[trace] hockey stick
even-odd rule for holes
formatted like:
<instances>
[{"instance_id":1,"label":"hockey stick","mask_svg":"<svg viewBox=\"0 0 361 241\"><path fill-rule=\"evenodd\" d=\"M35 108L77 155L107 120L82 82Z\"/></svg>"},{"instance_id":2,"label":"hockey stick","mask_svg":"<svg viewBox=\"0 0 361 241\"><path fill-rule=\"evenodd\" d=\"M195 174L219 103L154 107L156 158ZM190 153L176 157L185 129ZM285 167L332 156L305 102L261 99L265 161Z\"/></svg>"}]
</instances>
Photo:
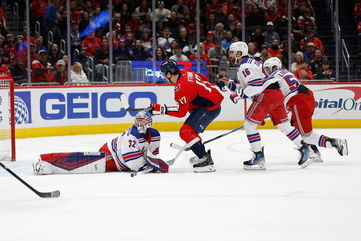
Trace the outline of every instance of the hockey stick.
<instances>
[{"instance_id":1,"label":"hockey stick","mask_svg":"<svg viewBox=\"0 0 361 241\"><path fill-rule=\"evenodd\" d=\"M125 110L129 112L134 111L142 111L146 109L148 108L132 108L128 106L130 105L126 105L127 101L126 99L126 95L124 92L120 97L121 107L125 109Z\"/></svg>"},{"instance_id":2,"label":"hockey stick","mask_svg":"<svg viewBox=\"0 0 361 241\"><path fill-rule=\"evenodd\" d=\"M205 144L206 144L223 137L228 135L234 132L244 128L244 126L239 127L232 130L217 136L208 140L202 143ZM170 143L170 146L176 149L180 150L185 147L178 144L174 143ZM187 147L183 150L188 151L191 149L188 147Z\"/></svg>"},{"instance_id":3,"label":"hockey stick","mask_svg":"<svg viewBox=\"0 0 361 241\"><path fill-rule=\"evenodd\" d=\"M182 153L184 151L189 147L188 144L186 144L182 146L178 145L180 146L177 153L175 157L167 161L165 161L169 166L173 165L175 162L179 157ZM131 177L134 177L138 175L139 173L144 174L151 172L154 169L150 168L142 171L135 171L130 174Z\"/></svg>"},{"instance_id":4,"label":"hockey stick","mask_svg":"<svg viewBox=\"0 0 361 241\"><path fill-rule=\"evenodd\" d=\"M3 168L13 176L21 182L26 186L40 197L43 198L56 198L60 196L60 191L57 190L52 192L40 192L38 191L22 179L12 171L0 162L0 166Z\"/></svg>"}]
</instances>

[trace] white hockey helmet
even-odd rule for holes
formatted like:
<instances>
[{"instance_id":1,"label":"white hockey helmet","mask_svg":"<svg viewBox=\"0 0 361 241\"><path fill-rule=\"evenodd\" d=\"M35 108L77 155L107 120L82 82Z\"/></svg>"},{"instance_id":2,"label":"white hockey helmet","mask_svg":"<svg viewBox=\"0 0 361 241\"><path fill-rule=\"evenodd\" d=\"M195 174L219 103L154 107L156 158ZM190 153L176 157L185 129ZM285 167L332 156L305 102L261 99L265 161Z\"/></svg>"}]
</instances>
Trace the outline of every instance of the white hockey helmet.
<instances>
[{"instance_id":1,"label":"white hockey helmet","mask_svg":"<svg viewBox=\"0 0 361 241\"><path fill-rule=\"evenodd\" d=\"M263 66L268 73L271 72L272 72L274 66L278 67L277 68L277 69L281 69L282 68L282 64L279 58L275 57L272 57L268 59L263 63Z\"/></svg>"},{"instance_id":2,"label":"white hockey helmet","mask_svg":"<svg viewBox=\"0 0 361 241\"><path fill-rule=\"evenodd\" d=\"M137 128L138 133L146 133L147 129L151 127L152 125L152 114L149 112L144 110L139 112L138 112L135 117L135 125Z\"/></svg>"},{"instance_id":3,"label":"white hockey helmet","mask_svg":"<svg viewBox=\"0 0 361 241\"><path fill-rule=\"evenodd\" d=\"M239 42L235 42L230 45L229 52L230 56L232 54L234 54L235 58L238 59L245 56L248 56L248 46L245 42L237 41Z\"/></svg>"}]
</instances>

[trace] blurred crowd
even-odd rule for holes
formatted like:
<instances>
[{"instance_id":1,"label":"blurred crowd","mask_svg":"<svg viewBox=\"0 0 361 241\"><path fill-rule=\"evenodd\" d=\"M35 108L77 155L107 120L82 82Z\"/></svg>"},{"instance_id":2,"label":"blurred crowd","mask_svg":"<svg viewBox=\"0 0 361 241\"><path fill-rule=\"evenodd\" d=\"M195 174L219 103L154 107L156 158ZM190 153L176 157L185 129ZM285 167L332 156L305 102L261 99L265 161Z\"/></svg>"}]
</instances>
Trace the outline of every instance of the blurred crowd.
<instances>
[{"instance_id":1,"label":"blurred crowd","mask_svg":"<svg viewBox=\"0 0 361 241\"><path fill-rule=\"evenodd\" d=\"M30 46L32 82L57 82L63 85L67 80L67 65L70 64L72 73L70 82L88 82L90 66L94 65L94 81L103 81L104 66L113 66L119 61L153 61L152 34L152 20L151 1L143 0L113 0L112 16L113 64L109 58L109 26L106 24L83 37L82 34L92 22L103 12L109 9L108 1L92 0L75 0L70 2L71 14L70 24L71 56L67 56L62 43L67 40L67 22L65 0L31 0L31 26L40 25L40 33L31 27L31 38L27 40L27 28L22 28L23 32L16 35L7 31L4 11L0 9L0 63L7 66L17 82L25 82L27 78L26 47ZM232 42L241 41L243 34L249 47L249 55L261 61L274 56L279 57L284 65L288 67L288 0L273 0L267 1L259 0L245 1L245 23L242 22L241 0L200 0L201 9L200 42L199 47L200 59L213 66L225 64L232 68L233 64L227 60L228 49ZM156 22L156 61L172 59L178 61L192 61L196 60L196 7L195 0L170 0L168 1L158 1L155 12ZM317 27L311 0L292 0L292 15L291 52L292 62L290 70L301 79L330 79L332 72L327 58L322 40L317 37ZM245 24L246 33L242 34L243 24ZM359 7L354 11L360 13Z\"/></svg>"}]
</instances>

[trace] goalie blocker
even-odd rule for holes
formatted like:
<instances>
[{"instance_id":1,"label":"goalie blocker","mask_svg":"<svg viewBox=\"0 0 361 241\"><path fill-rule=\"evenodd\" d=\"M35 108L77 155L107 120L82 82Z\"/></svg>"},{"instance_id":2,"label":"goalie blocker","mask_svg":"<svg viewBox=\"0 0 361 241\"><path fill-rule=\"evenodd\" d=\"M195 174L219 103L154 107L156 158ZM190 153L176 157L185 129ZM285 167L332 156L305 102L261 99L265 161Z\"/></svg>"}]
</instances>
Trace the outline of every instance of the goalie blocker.
<instances>
[{"instance_id":1,"label":"goalie blocker","mask_svg":"<svg viewBox=\"0 0 361 241\"><path fill-rule=\"evenodd\" d=\"M100 148L99 152L78 152L56 153L42 154L39 161L34 166L34 174L38 175L53 174L89 173L100 173L114 171L128 171L137 172L150 169L154 172L159 172L166 173L169 169L169 165L162 160L156 157L159 153L160 139L160 133L155 129L151 128L152 124L152 117L150 113L146 111L141 111L136 115L135 124L120 135L112 140L106 143Z\"/></svg>"}]
</instances>

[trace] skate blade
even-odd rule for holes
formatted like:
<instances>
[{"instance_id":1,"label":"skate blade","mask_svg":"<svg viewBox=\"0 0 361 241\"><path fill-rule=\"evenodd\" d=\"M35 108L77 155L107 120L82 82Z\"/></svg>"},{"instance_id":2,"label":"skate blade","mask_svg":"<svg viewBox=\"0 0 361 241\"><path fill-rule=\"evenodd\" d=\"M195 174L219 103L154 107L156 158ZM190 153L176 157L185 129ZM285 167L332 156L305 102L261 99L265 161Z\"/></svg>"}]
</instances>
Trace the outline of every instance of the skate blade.
<instances>
[{"instance_id":1,"label":"skate blade","mask_svg":"<svg viewBox=\"0 0 361 241\"><path fill-rule=\"evenodd\" d=\"M216 171L215 167L212 165L208 165L210 166L198 167L194 167L193 170L195 173L201 173L214 172Z\"/></svg>"},{"instance_id":2,"label":"skate blade","mask_svg":"<svg viewBox=\"0 0 361 241\"><path fill-rule=\"evenodd\" d=\"M348 140L344 139L342 141L341 139L342 147L343 147L342 152L342 156L347 156L348 154L348 148L347 141Z\"/></svg>"},{"instance_id":3,"label":"skate blade","mask_svg":"<svg viewBox=\"0 0 361 241\"><path fill-rule=\"evenodd\" d=\"M301 168L305 168L311 164L314 160L312 158L308 158L305 162L299 165Z\"/></svg>"},{"instance_id":4,"label":"skate blade","mask_svg":"<svg viewBox=\"0 0 361 241\"><path fill-rule=\"evenodd\" d=\"M312 158L312 162L319 163L323 163L323 159L319 157L314 157L316 158Z\"/></svg>"},{"instance_id":5,"label":"skate blade","mask_svg":"<svg viewBox=\"0 0 361 241\"><path fill-rule=\"evenodd\" d=\"M266 168L264 164L259 164L261 165L244 165L243 168L245 170L266 170Z\"/></svg>"}]
</instances>

